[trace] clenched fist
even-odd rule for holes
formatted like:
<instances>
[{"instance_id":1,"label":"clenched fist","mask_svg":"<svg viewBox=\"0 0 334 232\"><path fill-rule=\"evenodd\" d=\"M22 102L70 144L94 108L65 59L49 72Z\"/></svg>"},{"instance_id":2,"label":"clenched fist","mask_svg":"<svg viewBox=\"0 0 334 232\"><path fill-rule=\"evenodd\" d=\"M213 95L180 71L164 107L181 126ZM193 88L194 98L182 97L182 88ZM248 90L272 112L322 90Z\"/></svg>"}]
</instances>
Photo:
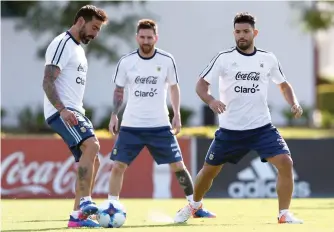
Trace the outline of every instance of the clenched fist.
<instances>
[{"instance_id":1,"label":"clenched fist","mask_svg":"<svg viewBox=\"0 0 334 232\"><path fill-rule=\"evenodd\" d=\"M295 118L300 118L303 113L303 109L302 108L299 104L296 104L291 107L291 111L294 115Z\"/></svg>"}]
</instances>

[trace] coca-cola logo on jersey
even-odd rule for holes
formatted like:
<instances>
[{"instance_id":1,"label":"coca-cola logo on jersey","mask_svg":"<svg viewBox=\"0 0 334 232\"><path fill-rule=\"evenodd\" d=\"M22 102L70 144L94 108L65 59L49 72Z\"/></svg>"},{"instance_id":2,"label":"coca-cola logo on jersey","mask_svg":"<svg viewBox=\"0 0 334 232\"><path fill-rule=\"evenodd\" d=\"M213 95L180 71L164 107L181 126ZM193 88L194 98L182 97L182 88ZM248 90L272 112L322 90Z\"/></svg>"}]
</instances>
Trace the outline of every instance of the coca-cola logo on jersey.
<instances>
[{"instance_id":1,"label":"coca-cola logo on jersey","mask_svg":"<svg viewBox=\"0 0 334 232\"><path fill-rule=\"evenodd\" d=\"M239 71L236 75L235 78L237 80L243 80L254 81L258 81L260 77L260 73L258 72L243 73Z\"/></svg>"},{"instance_id":2,"label":"coca-cola logo on jersey","mask_svg":"<svg viewBox=\"0 0 334 232\"><path fill-rule=\"evenodd\" d=\"M1 195L22 195L26 194L31 195L31 194L38 195L62 195L74 192L76 176L76 170L74 159L70 156L66 160L60 161L45 161L41 162L35 161L27 162L25 159L25 154L22 152L14 152L2 160L1 169ZM108 190L110 173L113 163L109 158L109 156L103 156L99 155L100 159L100 167L96 179L94 193L101 194L107 194Z\"/></svg>"},{"instance_id":3,"label":"coca-cola logo on jersey","mask_svg":"<svg viewBox=\"0 0 334 232\"><path fill-rule=\"evenodd\" d=\"M138 84L157 84L157 81L158 77L154 76L143 77L137 76L135 80L135 83Z\"/></svg>"}]
</instances>

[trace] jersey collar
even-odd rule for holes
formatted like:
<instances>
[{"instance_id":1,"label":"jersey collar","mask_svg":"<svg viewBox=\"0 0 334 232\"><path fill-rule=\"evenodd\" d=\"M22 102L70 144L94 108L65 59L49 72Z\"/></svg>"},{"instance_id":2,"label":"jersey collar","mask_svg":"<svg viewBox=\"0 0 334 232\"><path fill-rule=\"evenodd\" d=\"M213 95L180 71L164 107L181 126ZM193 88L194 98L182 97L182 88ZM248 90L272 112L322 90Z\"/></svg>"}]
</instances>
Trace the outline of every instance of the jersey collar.
<instances>
[{"instance_id":1,"label":"jersey collar","mask_svg":"<svg viewBox=\"0 0 334 232\"><path fill-rule=\"evenodd\" d=\"M239 54L246 56L252 56L256 54L257 50L256 46L255 48L254 46L254 52L253 52L249 54L245 53L242 51L236 46L236 50L237 50Z\"/></svg>"},{"instance_id":2,"label":"jersey collar","mask_svg":"<svg viewBox=\"0 0 334 232\"><path fill-rule=\"evenodd\" d=\"M140 55L139 50L140 49L137 49L137 53L140 58L145 60L149 60L153 58L156 54L157 53L157 49L156 48L154 54L150 57L144 57Z\"/></svg>"},{"instance_id":3,"label":"jersey collar","mask_svg":"<svg viewBox=\"0 0 334 232\"><path fill-rule=\"evenodd\" d=\"M66 31L66 32L77 45L80 45L80 41L79 43L72 35L69 31Z\"/></svg>"}]
</instances>

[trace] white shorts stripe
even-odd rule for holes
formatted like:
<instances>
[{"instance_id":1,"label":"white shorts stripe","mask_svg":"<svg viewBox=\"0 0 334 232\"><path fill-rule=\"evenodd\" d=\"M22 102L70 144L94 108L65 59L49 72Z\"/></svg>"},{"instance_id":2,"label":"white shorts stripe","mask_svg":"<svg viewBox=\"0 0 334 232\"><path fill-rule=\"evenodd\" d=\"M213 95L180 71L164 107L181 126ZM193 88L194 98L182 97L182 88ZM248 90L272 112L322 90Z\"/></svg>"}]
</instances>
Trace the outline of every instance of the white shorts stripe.
<instances>
[{"instance_id":1,"label":"white shorts stripe","mask_svg":"<svg viewBox=\"0 0 334 232\"><path fill-rule=\"evenodd\" d=\"M73 136L77 143L79 143L81 141L77 134L73 131L73 128L70 128L64 120L60 117L59 117L63 123L66 128L72 136Z\"/></svg>"}]
</instances>

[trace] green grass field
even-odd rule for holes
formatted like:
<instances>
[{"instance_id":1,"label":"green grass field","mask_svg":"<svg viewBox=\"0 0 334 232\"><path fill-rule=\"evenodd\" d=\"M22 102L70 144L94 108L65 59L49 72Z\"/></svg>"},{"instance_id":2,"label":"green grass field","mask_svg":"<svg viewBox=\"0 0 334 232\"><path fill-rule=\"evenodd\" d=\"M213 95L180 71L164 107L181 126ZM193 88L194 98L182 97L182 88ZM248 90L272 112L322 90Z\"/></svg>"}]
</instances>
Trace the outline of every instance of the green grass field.
<instances>
[{"instance_id":1,"label":"green grass field","mask_svg":"<svg viewBox=\"0 0 334 232\"><path fill-rule=\"evenodd\" d=\"M292 206L293 213L304 220L306 224L300 225L279 225L276 220L277 212L277 202L275 199L243 200L230 200L210 199L205 200L205 207L217 213L218 217L215 219L190 219L187 224L176 225L172 224L172 219L178 209L187 202L181 199L175 200L132 200L123 199L122 202L127 209L128 216L125 225L116 231L150 232L148 231L174 232L178 231L187 232L219 232L223 231L234 232L245 232L249 231L266 232L277 232L282 231L287 232L334 232L334 226L333 220L334 216L334 199L294 199ZM68 216L72 206L72 200L1 200L1 231L5 232L36 231L70 231L66 228ZM114 229L75 229L75 231L106 231ZM95 201L99 203L103 201L101 198Z\"/></svg>"}]
</instances>

